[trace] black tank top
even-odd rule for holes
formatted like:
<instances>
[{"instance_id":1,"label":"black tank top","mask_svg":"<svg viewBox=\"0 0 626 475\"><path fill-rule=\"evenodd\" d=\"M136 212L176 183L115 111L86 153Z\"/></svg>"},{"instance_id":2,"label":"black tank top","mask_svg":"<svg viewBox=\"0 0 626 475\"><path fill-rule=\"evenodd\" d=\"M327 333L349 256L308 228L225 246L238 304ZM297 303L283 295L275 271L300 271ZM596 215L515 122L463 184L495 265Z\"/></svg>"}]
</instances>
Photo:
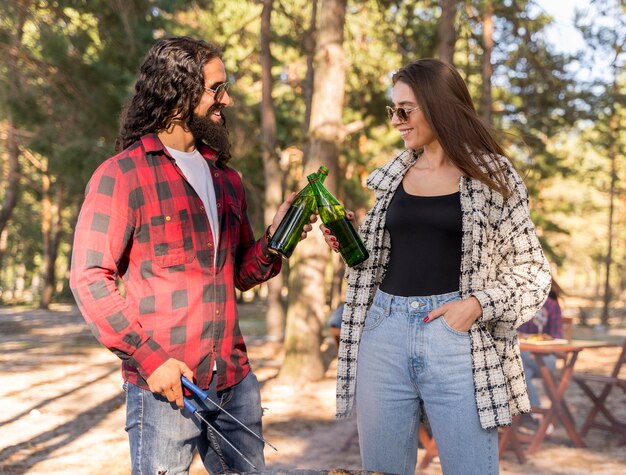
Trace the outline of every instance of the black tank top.
<instances>
[{"instance_id":1,"label":"black tank top","mask_svg":"<svg viewBox=\"0 0 626 475\"><path fill-rule=\"evenodd\" d=\"M458 291L460 274L462 233L462 214L460 200L460 192L439 196L417 196L408 194L401 183L387 209L386 227L390 234L391 242L391 252L388 270L380 287L383 292L399 296L424 296L435 295Z\"/></svg>"}]
</instances>

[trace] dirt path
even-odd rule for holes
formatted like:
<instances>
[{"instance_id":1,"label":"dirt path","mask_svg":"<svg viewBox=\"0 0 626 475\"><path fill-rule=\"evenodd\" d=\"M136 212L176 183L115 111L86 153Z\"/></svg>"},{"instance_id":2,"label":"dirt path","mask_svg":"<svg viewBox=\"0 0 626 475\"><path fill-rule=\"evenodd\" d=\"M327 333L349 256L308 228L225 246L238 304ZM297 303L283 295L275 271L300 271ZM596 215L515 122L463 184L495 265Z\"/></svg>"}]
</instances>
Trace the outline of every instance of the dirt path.
<instances>
[{"instance_id":1,"label":"dirt path","mask_svg":"<svg viewBox=\"0 0 626 475\"><path fill-rule=\"evenodd\" d=\"M0 308L0 474L72 474L106 475L128 474L129 461L126 435L124 431L124 402L118 360L94 340L76 309L70 306L58 306L52 311L26 310ZM278 454L269 448L265 453L269 470L290 472L299 469L321 470L336 469L361 470L355 421L334 421L334 380L336 368L333 361L323 381L297 388L280 384L273 378L278 370L282 356L279 346L257 338L247 338L252 365L263 384L262 394L265 411L264 426L265 435L279 450ZM626 448L617 446L613 436L601 431L592 431L586 439L589 448L577 449L567 446L565 432L559 427L530 462L518 465L512 453L507 452L501 463L501 474L626 474ZM602 372L616 359L617 352L614 348L581 353L577 369ZM576 386L568 388L568 399L579 424L588 404ZM626 420L626 395L614 393L613 404ZM442 473L436 460L422 474ZM199 461L194 460L192 475L205 473Z\"/></svg>"}]
</instances>

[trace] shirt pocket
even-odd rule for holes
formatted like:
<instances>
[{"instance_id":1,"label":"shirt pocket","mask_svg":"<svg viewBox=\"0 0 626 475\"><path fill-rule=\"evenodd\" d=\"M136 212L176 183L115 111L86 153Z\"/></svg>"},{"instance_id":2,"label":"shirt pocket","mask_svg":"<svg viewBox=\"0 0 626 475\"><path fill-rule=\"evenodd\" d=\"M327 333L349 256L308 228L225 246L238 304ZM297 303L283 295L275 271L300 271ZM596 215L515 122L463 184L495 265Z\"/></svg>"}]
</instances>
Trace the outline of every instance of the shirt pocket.
<instances>
[{"instance_id":1,"label":"shirt pocket","mask_svg":"<svg viewBox=\"0 0 626 475\"><path fill-rule=\"evenodd\" d=\"M191 220L188 211L184 209L171 214L154 216L150 220L152 247L154 261L158 266L165 267L170 267L190 263L195 257L192 234Z\"/></svg>"}]
</instances>

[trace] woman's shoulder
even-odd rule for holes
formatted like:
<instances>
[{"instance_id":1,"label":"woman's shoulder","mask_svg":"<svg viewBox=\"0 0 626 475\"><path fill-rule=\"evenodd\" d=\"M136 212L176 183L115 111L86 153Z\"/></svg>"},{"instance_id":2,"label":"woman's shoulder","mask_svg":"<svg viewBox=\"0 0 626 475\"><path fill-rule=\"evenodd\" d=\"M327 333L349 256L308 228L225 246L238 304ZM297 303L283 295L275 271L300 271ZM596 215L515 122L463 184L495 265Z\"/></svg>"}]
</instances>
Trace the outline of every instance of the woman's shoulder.
<instances>
[{"instance_id":1,"label":"woman's shoulder","mask_svg":"<svg viewBox=\"0 0 626 475\"><path fill-rule=\"evenodd\" d=\"M412 150L405 150L390 160L380 167L371 172L366 181L368 188L375 190L380 190L387 189L391 184L394 181L405 174L408 169L417 159L417 154Z\"/></svg>"},{"instance_id":2,"label":"woman's shoulder","mask_svg":"<svg viewBox=\"0 0 626 475\"><path fill-rule=\"evenodd\" d=\"M507 156L493 153L491 154L484 152L479 154L473 154L474 161L483 172L487 174L492 175L499 173L503 173L507 178L512 177L519 176L513 163Z\"/></svg>"},{"instance_id":3,"label":"woman's shoulder","mask_svg":"<svg viewBox=\"0 0 626 475\"><path fill-rule=\"evenodd\" d=\"M499 154L483 154L480 160L475 160L484 173L494 178L499 174L506 182L511 195L522 196L526 196L527 191L522 177L509 157Z\"/></svg>"}]
</instances>

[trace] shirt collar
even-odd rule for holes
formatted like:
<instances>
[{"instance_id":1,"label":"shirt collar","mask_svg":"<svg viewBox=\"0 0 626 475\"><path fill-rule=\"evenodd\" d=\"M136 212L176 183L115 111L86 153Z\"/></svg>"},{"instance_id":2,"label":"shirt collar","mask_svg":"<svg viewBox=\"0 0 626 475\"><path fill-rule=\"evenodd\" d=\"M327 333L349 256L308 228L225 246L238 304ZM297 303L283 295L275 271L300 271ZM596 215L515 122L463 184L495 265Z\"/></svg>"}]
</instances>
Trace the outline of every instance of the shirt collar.
<instances>
[{"instance_id":1,"label":"shirt collar","mask_svg":"<svg viewBox=\"0 0 626 475\"><path fill-rule=\"evenodd\" d=\"M156 133L150 133L141 137L142 146L146 153L160 152L171 158L170 154L167 151ZM207 145L199 141L195 145L203 157L213 162L217 161L217 153Z\"/></svg>"}]
</instances>

